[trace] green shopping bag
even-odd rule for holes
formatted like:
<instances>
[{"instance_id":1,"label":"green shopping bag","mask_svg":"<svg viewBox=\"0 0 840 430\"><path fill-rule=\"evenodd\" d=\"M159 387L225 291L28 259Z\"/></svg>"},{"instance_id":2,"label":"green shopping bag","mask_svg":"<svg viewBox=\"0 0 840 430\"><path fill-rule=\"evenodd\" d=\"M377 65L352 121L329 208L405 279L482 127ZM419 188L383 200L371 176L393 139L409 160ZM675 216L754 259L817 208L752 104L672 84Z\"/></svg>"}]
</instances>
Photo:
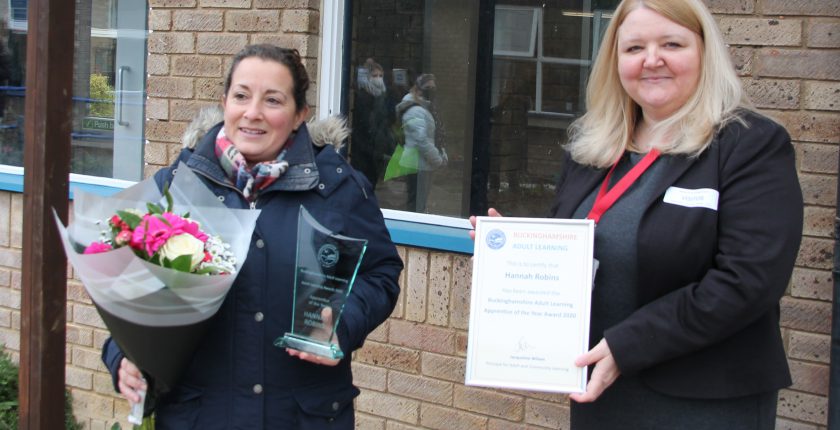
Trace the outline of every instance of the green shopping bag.
<instances>
[{"instance_id":1,"label":"green shopping bag","mask_svg":"<svg viewBox=\"0 0 840 430\"><path fill-rule=\"evenodd\" d=\"M418 171L418 151L415 147L405 148L403 144L398 144L392 156L387 165L384 177L384 181L411 174L416 174Z\"/></svg>"}]
</instances>

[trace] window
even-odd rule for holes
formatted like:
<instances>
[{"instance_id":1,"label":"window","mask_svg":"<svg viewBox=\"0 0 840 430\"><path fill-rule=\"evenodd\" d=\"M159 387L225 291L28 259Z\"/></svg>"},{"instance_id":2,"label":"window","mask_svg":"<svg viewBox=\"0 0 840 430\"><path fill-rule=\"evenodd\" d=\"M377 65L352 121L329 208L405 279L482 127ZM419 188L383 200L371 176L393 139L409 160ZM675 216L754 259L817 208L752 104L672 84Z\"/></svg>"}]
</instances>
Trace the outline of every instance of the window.
<instances>
[{"instance_id":1,"label":"window","mask_svg":"<svg viewBox=\"0 0 840 430\"><path fill-rule=\"evenodd\" d=\"M136 181L142 179L143 165L144 128L146 27L147 5L145 0L76 0L76 36L73 87L73 126L71 136L71 171L76 179L86 180L81 175ZM16 171L14 167L23 165L23 131L26 70L27 0L9 0L0 5L0 91L0 160L5 172ZM86 182L102 182L91 179Z\"/></svg>"},{"instance_id":2,"label":"window","mask_svg":"<svg viewBox=\"0 0 840 430\"><path fill-rule=\"evenodd\" d=\"M347 1L350 29L338 31L350 38L344 64L339 68L344 80L328 71L337 67L332 61L341 56L321 54L321 83L346 82L340 91L354 132L350 140L348 154L352 164L368 177L391 223L408 222L425 234L428 226L468 228L465 218L472 214L484 214L489 206L513 216L539 216L547 212L554 197L554 185L561 170L568 125L582 114L588 74L605 29L619 0L507 0L503 2L426 0L410 2L384 2L373 0ZM421 88L432 76L434 94ZM407 125L413 121L425 125L420 131ZM331 40L336 47L346 43L340 36ZM448 160L445 164L434 160L445 152Z\"/></svg>"}]
</instances>

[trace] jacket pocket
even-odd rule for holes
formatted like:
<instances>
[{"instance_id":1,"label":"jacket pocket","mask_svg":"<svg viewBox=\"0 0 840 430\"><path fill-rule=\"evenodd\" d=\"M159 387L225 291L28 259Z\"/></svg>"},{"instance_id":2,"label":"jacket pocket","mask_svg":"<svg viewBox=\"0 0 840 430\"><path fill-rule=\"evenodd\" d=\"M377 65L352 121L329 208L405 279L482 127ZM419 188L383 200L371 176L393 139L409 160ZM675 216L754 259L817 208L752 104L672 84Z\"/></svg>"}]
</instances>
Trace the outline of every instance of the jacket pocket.
<instances>
[{"instance_id":1,"label":"jacket pocket","mask_svg":"<svg viewBox=\"0 0 840 430\"><path fill-rule=\"evenodd\" d=\"M357 388L351 385L341 387L323 386L300 389L295 391L294 396L300 408L298 416L298 428L303 429L352 429L354 425L354 413L352 404L353 400L360 392Z\"/></svg>"},{"instance_id":2,"label":"jacket pocket","mask_svg":"<svg viewBox=\"0 0 840 430\"><path fill-rule=\"evenodd\" d=\"M157 430L182 429L191 429L195 427L200 412L202 392L198 390L187 388L182 386L162 399L155 410L155 421Z\"/></svg>"}]
</instances>

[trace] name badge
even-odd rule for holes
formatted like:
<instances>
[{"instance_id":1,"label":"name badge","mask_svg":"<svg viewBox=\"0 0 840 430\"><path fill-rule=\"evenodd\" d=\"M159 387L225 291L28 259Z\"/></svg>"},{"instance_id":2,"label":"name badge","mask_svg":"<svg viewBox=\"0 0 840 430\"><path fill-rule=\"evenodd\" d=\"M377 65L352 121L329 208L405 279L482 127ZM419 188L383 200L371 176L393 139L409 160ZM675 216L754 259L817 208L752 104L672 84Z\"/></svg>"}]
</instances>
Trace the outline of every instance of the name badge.
<instances>
[{"instance_id":1,"label":"name badge","mask_svg":"<svg viewBox=\"0 0 840 430\"><path fill-rule=\"evenodd\" d=\"M688 189L676 187L671 187L666 191L663 202L686 207L701 207L713 210L717 210L718 206L719 192L716 190L708 188L696 189Z\"/></svg>"}]
</instances>

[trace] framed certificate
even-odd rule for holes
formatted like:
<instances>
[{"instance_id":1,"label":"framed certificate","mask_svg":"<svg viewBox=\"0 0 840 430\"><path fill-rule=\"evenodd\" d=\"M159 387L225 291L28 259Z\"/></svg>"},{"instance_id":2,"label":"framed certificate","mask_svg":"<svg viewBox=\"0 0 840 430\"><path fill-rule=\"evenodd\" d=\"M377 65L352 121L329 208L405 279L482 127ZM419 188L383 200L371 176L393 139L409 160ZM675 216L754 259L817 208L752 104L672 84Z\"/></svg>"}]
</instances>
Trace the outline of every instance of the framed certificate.
<instances>
[{"instance_id":1,"label":"framed certificate","mask_svg":"<svg viewBox=\"0 0 840 430\"><path fill-rule=\"evenodd\" d=\"M587 369L574 366L574 360L588 350L590 304L593 275L594 222L589 220L495 217L477 217L465 383L469 385L568 393L585 392Z\"/></svg>"}]
</instances>

